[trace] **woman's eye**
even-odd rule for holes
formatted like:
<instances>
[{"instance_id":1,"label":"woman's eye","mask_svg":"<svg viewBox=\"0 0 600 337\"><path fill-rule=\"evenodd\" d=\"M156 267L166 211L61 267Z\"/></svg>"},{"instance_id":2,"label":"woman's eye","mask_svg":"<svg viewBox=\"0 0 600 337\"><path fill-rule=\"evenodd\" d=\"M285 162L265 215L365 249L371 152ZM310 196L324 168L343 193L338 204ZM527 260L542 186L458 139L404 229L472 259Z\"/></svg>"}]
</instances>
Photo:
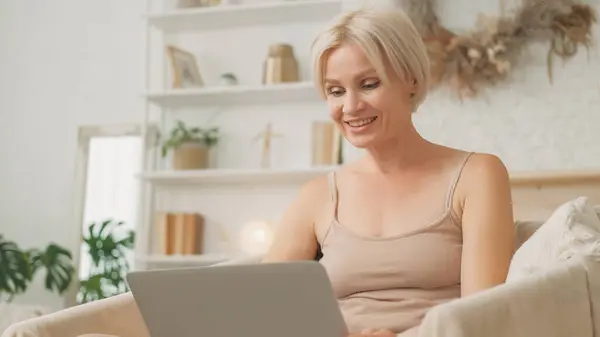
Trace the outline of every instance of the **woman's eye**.
<instances>
[{"instance_id":1,"label":"woman's eye","mask_svg":"<svg viewBox=\"0 0 600 337\"><path fill-rule=\"evenodd\" d=\"M363 85L363 88L368 89L373 89L377 88L380 84L380 81L376 81L374 82L368 82Z\"/></svg>"},{"instance_id":2,"label":"woman's eye","mask_svg":"<svg viewBox=\"0 0 600 337\"><path fill-rule=\"evenodd\" d=\"M328 88L328 93L333 96L337 96L336 97L343 95L344 92L343 89L339 88L330 88L329 90Z\"/></svg>"}]
</instances>

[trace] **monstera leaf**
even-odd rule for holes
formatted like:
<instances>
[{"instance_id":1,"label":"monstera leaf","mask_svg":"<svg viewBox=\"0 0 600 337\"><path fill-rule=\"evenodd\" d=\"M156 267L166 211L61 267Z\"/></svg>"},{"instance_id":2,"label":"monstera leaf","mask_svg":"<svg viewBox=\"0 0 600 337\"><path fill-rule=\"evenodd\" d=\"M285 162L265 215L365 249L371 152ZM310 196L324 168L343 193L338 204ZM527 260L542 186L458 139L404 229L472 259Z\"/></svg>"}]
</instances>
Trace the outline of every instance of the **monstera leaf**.
<instances>
[{"instance_id":1,"label":"monstera leaf","mask_svg":"<svg viewBox=\"0 0 600 337\"><path fill-rule=\"evenodd\" d=\"M118 238L118 227L123 226L124 222L115 222L111 220L106 220L99 224L93 223L88 227L88 233L83 240L87 247L94 266L101 269L117 269L121 267L127 267L126 253L133 248L134 236L133 232L129 231L124 237Z\"/></svg>"},{"instance_id":2,"label":"monstera leaf","mask_svg":"<svg viewBox=\"0 0 600 337\"><path fill-rule=\"evenodd\" d=\"M0 294L5 293L9 294L9 302L14 295L25 292L32 276L32 272L28 261L26 253L21 250L16 243L3 239L5 238L0 234Z\"/></svg>"},{"instance_id":3,"label":"monstera leaf","mask_svg":"<svg viewBox=\"0 0 600 337\"><path fill-rule=\"evenodd\" d=\"M107 285L107 280L106 275L102 274L97 274L92 276L87 279L80 282L79 303L84 303L102 299L109 297L113 295L113 291Z\"/></svg>"},{"instance_id":4,"label":"monstera leaf","mask_svg":"<svg viewBox=\"0 0 600 337\"><path fill-rule=\"evenodd\" d=\"M92 265L91 272L85 280L81 280L78 301L83 303L109 297L124 292L128 290L125 277L129 269L129 265L127 255L132 249L134 245L134 231L122 232L120 227L125 223L114 221L109 219L99 223L92 223L83 237L83 241L87 249Z\"/></svg>"},{"instance_id":5,"label":"monstera leaf","mask_svg":"<svg viewBox=\"0 0 600 337\"><path fill-rule=\"evenodd\" d=\"M55 244L49 244L45 251L41 251L37 249L27 251L33 274L41 268L46 269L45 282L46 289L57 292L60 294L64 293L72 282L75 270L72 263L72 256L69 251Z\"/></svg>"}]
</instances>

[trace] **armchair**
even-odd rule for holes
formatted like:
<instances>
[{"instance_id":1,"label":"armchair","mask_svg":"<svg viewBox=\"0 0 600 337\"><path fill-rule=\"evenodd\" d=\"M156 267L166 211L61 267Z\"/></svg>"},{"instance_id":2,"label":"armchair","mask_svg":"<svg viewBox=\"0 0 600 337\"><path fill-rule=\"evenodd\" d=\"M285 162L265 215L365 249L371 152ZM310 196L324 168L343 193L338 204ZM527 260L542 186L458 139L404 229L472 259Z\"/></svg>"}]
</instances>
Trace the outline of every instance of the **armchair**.
<instances>
[{"instance_id":1,"label":"armchair","mask_svg":"<svg viewBox=\"0 0 600 337\"><path fill-rule=\"evenodd\" d=\"M486 291L440 305L428 311L418 332L418 336L427 337L529 337L533 336L556 337L600 337L600 263L582 258L574 258L549 270L544 273L510 282ZM114 297L69 308L50 314L14 324L3 333L1 337L78 337L89 336L150 337L131 292ZM519 243L526 241L538 227L534 224L529 223L516 226ZM229 261L221 264L257 263L261 257L255 256L246 259Z\"/></svg>"}]
</instances>

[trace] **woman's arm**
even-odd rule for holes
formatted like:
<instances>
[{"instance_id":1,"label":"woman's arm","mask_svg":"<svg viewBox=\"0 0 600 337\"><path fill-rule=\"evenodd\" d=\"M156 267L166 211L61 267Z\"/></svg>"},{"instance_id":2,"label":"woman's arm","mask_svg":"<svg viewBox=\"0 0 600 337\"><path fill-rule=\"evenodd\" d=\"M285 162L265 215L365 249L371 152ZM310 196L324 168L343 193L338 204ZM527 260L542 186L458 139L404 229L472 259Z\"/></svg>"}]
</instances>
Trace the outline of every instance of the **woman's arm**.
<instances>
[{"instance_id":1,"label":"woman's arm","mask_svg":"<svg viewBox=\"0 0 600 337\"><path fill-rule=\"evenodd\" d=\"M505 282L514 249L515 235L511 191L508 171L501 160L495 156L486 154L476 154L470 160L463 173L464 185L464 200L462 216L463 242L462 265L462 296L466 296Z\"/></svg>"},{"instance_id":2,"label":"woman's arm","mask_svg":"<svg viewBox=\"0 0 600 337\"><path fill-rule=\"evenodd\" d=\"M279 262L299 260L313 260L317 254L318 244L315 233L315 223L316 215L321 206L328 199L323 199L327 192L327 185L326 178L318 178L305 184L301 189L297 197L284 214L278 226L271 246L262 262Z\"/></svg>"}]
</instances>

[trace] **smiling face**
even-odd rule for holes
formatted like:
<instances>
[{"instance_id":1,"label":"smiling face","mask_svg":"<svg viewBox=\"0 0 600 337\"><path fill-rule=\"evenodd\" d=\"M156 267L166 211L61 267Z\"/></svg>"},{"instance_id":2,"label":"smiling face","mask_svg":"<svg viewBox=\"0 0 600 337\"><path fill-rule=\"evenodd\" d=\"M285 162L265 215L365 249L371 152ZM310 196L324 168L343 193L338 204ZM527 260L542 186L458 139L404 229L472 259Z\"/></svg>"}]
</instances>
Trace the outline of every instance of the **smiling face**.
<instances>
[{"instance_id":1,"label":"smiling face","mask_svg":"<svg viewBox=\"0 0 600 337\"><path fill-rule=\"evenodd\" d=\"M331 117L337 124L345 138L353 145L359 148L367 148L399 137L405 128L411 125L412 104L410 97L414 89L414 85L408 85L395 76L393 72L386 74L388 81L384 81L374 68L364 52L358 45L346 43L330 51L324 65L324 87Z\"/></svg>"}]
</instances>

